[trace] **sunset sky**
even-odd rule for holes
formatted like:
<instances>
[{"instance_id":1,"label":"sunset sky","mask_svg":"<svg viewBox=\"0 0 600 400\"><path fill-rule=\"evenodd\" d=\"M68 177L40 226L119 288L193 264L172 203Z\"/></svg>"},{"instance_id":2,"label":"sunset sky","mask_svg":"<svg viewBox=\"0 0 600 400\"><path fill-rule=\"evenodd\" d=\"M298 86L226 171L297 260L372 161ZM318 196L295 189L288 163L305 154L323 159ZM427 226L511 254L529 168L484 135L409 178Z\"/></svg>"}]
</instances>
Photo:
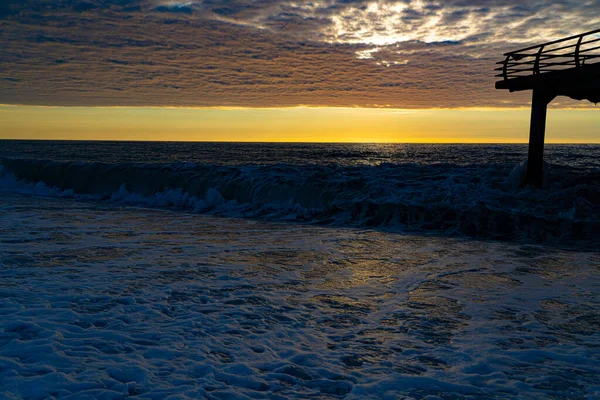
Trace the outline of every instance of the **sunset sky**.
<instances>
[{"instance_id":1,"label":"sunset sky","mask_svg":"<svg viewBox=\"0 0 600 400\"><path fill-rule=\"evenodd\" d=\"M506 51L600 28L600 1L470 1L379 1L345 0L312 1L248 0L220 1L120 0L7 0L0 2L0 30L2 50L0 56L0 138L172 140L422 142L526 142L528 133L530 94L494 90L494 65ZM556 98L548 115L548 141L600 142L600 112L592 103Z\"/></svg>"}]
</instances>

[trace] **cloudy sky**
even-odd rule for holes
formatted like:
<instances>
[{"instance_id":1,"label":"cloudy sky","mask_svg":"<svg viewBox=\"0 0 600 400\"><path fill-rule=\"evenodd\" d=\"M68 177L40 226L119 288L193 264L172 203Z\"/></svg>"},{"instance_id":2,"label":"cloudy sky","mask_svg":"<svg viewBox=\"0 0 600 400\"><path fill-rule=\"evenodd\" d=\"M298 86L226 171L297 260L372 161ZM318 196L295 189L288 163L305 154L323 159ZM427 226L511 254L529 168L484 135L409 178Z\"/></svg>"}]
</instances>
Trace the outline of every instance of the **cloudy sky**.
<instances>
[{"instance_id":1,"label":"cloudy sky","mask_svg":"<svg viewBox=\"0 0 600 400\"><path fill-rule=\"evenodd\" d=\"M534 0L530 1L504 0L481 1L471 0L432 1L428 0L378 1L354 0L290 1L284 0L207 0L203 1L141 0L1 0L0 5L1 62L0 67L0 104L73 106L274 107L298 106L419 108L506 107L526 106L530 99L528 93L511 94L494 90L494 65L506 51L594 29L600 27L600 0ZM559 100L558 106L592 106L588 103Z\"/></svg>"}]
</instances>

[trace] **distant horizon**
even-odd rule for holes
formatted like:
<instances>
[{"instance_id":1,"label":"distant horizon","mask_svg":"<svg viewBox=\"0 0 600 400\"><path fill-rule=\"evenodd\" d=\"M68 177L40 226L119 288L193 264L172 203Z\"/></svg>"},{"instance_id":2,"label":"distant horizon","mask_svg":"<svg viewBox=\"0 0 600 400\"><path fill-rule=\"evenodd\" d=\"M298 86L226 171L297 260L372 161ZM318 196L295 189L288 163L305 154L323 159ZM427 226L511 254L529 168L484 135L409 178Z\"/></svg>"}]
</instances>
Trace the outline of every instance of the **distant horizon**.
<instances>
[{"instance_id":1,"label":"distant horizon","mask_svg":"<svg viewBox=\"0 0 600 400\"><path fill-rule=\"evenodd\" d=\"M530 109L525 107L513 108L473 108L413 109L342 107L214 108L164 107L53 107L0 105L0 139L139 141L278 143L465 143L494 144L527 143L529 137ZM600 116L594 108L567 109L553 108L548 111L546 143L566 144L573 143L600 144Z\"/></svg>"},{"instance_id":2,"label":"distant horizon","mask_svg":"<svg viewBox=\"0 0 600 400\"><path fill-rule=\"evenodd\" d=\"M392 145L490 145L527 145L528 141L518 142L341 142L317 142L299 141L295 142L273 141L220 141L198 140L193 141L187 140L129 140L125 139L121 140L117 139L31 139L9 138L0 138L0 141L19 141L58 142L93 142L136 143L196 143L219 144L304 144L333 145L337 144ZM562 145L566 146L573 145L600 145L600 142L546 142L546 145Z\"/></svg>"}]
</instances>

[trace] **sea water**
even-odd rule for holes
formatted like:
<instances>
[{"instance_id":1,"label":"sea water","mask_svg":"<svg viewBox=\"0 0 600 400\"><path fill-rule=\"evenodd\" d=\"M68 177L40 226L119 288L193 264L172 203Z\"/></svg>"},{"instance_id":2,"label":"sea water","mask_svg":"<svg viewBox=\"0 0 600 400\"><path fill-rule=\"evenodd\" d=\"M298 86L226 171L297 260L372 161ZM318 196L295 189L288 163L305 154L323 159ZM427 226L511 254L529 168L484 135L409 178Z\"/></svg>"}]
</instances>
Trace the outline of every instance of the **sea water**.
<instances>
[{"instance_id":1,"label":"sea water","mask_svg":"<svg viewBox=\"0 0 600 400\"><path fill-rule=\"evenodd\" d=\"M174 208L213 215L315 223L323 225L388 228L398 231L416 231L460 233L475 237L543 241L579 239L597 239L600 235L600 145L547 145L544 190L522 186L526 165L526 145L270 144L98 142L49 142L1 141L0 146L0 190L11 193L40 194L81 199L95 199L110 203Z\"/></svg>"},{"instance_id":2,"label":"sea water","mask_svg":"<svg viewBox=\"0 0 600 400\"><path fill-rule=\"evenodd\" d=\"M545 188L521 187L527 147L516 145L365 145L48 142L0 141L0 398L210 398L348 398L466 399L505 398L595 398L600 396L599 272L600 146L548 146Z\"/></svg>"}]
</instances>

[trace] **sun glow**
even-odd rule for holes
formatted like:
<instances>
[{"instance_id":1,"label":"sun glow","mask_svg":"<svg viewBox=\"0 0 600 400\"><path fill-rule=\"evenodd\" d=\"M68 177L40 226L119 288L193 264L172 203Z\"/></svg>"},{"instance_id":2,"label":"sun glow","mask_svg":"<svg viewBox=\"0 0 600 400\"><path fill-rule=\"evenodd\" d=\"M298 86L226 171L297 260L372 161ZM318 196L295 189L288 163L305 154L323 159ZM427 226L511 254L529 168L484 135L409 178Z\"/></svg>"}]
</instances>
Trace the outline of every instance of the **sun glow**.
<instances>
[{"instance_id":1,"label":"sun glow","mask_svg":"<svg viewBox=\"0 0 600 400\"><path fill-rule=\"evenodd\" d=\"M357 44L368 44L378 46L385 46L408 41L419 41L427 43L451 41L459 41L479 31L485 20L478 19L473 15L469 13L466 17L451 25L442 23L445 15L435 9L431 4L427 4L421 1L416 1L409 4L388 4L377 2L372 2L365 8L351 7L339 14L331 17L332 25L326 33L330 38L330 42ZM413 22L411 15L418 16Z\"/></svg>"},{"instance_id":2,"label":"sun glow","mask_svg":"<svg viewBox=\"0 0 600 400\"><path fill-rule=\"evenodd\" d=\"M273 142L319 142L410 143L489 143L526 142L528 138L530 109L428 109L422 110L355 108L311 108L307 107L281 108L196 109L192 108L109 108L0 106L0 139L116 140L195 141ZM569 110L549 110L547 142L599 142L596 110L579 111Z\"/></svg>"}]
</instances>

